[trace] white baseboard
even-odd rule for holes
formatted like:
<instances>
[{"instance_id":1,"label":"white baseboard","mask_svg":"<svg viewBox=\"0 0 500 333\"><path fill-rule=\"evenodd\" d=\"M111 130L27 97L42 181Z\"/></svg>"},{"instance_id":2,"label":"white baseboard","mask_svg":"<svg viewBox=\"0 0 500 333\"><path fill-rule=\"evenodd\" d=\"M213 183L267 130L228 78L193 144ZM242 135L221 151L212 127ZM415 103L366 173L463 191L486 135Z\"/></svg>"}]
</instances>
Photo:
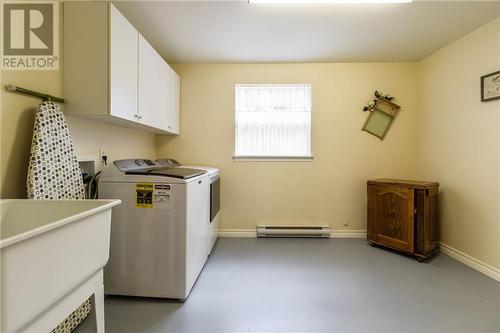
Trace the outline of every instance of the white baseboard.
<instances>
[{"instance_id":1,"label":"white baseboard","mask_svg":"<svg viewBox=\"0 0 500 333\"><path fill-rule=\"evenodd\" d=\"M256 237L256 229L219 229L219 237ZM366 238L366 230L339 230L335 231L330 231L330 238Z\"/></svg>"},{"instance_id":2,"label":"white baseboard","mask_svg":"<svg viewBox=\"0 0 500 333\"><path fill-rule=\"evenodd\" d=\"M330 238L359 238L366 238L367 234L367 230L332 230L330 233Z\"/></svg>"},{"instance_id":3,"label":"white baseboard","mask_svg":"<svg viewBox=\"0 0 500 333\"><path fill-rule=\"evenodd\" d=\"M460 251L448 245L441 242L440 245L441 252L474 269L500 282L500 270L475 258Z\"/></svg>"}]
</instances>

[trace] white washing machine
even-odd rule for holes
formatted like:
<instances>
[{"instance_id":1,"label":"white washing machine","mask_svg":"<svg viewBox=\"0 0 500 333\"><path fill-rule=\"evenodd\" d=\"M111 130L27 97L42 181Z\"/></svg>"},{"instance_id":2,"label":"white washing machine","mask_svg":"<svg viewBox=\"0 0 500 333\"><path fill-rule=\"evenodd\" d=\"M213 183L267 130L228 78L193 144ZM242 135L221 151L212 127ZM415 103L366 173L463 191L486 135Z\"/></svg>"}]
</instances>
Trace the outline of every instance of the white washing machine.
<instances>
[{"instance_id":1,"label":"white washing machine","mask_svg":"<svg viewBox=\"0 0 500 333\"><path fill-rule=\"evenodd\" d=\"M110 252L110 257L104 271L105 294L186 299L190 292L207 259L208 236L209 232L206 223L206 207L207 195L206 188L209 183L208 173L204 170L185 168L165 168L150 160L134 159L117 161L103 170L99 182L99 198L121 198L122 205L114 207L112 214Z\"/></svg>"},{"instance_id":2,"label":"white washing machine","mask_svg":"<svg viewBox=\"0 0 500 333\"><path fill-rule=\"evenodd\" d=\"M218 238L220 226L220 170L217 168L205 166L188 166L182 165L174 159L157 159L155 163L167 167L190 168L204 170L207 172L209 179L209 185L206 190L207 192L207 223L209 227L208 244L208 254L209 256Z\"/></svg>"}]
</instances>

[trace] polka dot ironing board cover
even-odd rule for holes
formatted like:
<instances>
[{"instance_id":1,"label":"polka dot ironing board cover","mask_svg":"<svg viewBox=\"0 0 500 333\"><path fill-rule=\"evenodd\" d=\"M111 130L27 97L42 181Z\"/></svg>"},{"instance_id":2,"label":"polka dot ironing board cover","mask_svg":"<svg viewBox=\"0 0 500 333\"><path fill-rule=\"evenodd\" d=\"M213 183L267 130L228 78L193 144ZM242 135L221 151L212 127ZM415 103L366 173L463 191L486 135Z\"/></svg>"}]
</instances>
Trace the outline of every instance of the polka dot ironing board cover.
<instances>
[{"instance_id":1,"label":"polka dot ironing board cover","mask_svg":"<svg viewBox=\"0 0 500 333\"><path fill-rule=\"evenodd\" d=\"M29 160L29 164L27 180L27 190L29 199L85 199L85 193L82 178L70 135L64 116L58 105L50 101L44 101L37 108L35 115L34 130Z\"/></svg>"}]
</instances>

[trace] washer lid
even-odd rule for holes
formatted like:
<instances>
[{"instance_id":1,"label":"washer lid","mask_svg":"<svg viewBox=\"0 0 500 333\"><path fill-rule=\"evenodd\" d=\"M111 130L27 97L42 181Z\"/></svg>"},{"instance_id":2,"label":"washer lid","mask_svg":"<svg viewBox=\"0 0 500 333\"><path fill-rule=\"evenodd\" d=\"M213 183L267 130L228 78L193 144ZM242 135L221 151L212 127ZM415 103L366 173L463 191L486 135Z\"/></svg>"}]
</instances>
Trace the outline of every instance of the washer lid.
<instances>
[{"instance_id":1,"label":"washer lid","mask_svg":"<svg viewBox=\"0 0 500 333\"><path fill-rule=\"evenodd\" d=\"M179 168L190 168L203 170L207 171L207 172L209 176L213 176L219 174L220 172L221 171L217 168L207 166L189 165L187 166L179 166Z\"/></svg>"},{"instance_id":2,"label":"washer lid","mask_svg":"<svg viewBox=\"0 0 500 333\"><path fill-rule=\"evenodd\" d=\"M172 178L189 179L203 174L207 172L204 170L184 168L155 168L151 169L141 169L126 171L125 174L128 175L136 175L155 176L174 177Z\"/></svg>"}]
</instances>

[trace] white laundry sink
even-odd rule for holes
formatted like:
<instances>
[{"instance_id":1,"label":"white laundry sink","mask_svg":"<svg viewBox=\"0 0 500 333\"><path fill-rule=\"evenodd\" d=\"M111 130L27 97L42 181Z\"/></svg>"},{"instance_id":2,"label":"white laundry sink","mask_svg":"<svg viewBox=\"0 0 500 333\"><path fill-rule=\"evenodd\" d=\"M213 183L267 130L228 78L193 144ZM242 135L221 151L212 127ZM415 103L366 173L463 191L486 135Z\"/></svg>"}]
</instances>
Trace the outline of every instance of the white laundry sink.
<instances>
[{"instance_id":1,"label":"white laundry sink","mask_svg":"<svg viewBox=\"0 0 500 333\"><path fill-rule=\"evenodd\" d=\"M104 331L102 307L102 269L109 257L109 251L111 208L121 202L120 200L0 200L1 225L0 234L1 280L1 332L27 331L32 332L49 332L63 320L85 300L92 295L96 311L96 323L98 331Z\"/></svg>"}]
</instances>

